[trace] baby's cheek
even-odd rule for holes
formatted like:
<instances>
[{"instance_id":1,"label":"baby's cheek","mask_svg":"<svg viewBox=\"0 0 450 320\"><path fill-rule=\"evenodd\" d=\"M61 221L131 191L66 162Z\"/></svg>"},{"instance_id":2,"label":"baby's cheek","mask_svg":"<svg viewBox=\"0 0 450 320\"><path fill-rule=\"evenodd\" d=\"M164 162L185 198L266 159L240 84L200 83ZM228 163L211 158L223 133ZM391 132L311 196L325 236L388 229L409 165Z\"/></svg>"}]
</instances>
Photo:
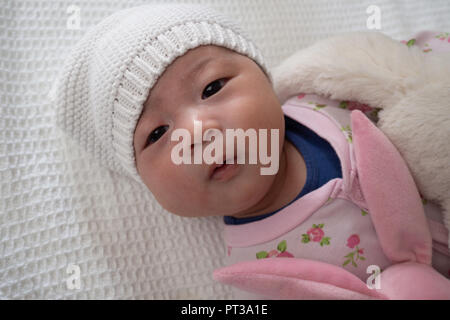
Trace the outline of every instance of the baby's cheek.
<instances>
[{"instance_id":1,"label":"baby's cheek","mask_svg":"<svg viewBox=\"0 0 450 320\"><path fill-rule=\"evenodd\" d=\"M160 170L153 177L149 177L151 190L154 190L154 194L158 201L164 203L165 206L170 207L174 210L182 205L186 205L186 201L194 201L197 194L196 189L191 180L184 178L173 169L169 171Z\"/></svg>"}]
</instances>

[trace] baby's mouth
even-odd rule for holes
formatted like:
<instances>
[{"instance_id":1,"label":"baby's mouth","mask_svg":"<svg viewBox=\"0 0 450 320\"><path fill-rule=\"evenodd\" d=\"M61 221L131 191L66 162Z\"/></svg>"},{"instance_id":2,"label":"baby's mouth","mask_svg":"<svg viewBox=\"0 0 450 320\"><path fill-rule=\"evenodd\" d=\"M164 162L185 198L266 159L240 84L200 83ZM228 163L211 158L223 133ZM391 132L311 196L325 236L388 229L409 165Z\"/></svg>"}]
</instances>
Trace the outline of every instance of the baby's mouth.
<instances>
[{"instance_id":1,"label":"baby's mouth","mask_svg":"<svg viewBox=\"0 0 450 320\"><path fill-rule=\"evenodd\" d=\"M226 177L229 172L232 168L237 166L237 161L235 156L233 163L232 163L231 159L225 160L224 159L223 164L214 164L210 173L210 179L216 179L221 180Z\"/></svg>"}]
</instances>

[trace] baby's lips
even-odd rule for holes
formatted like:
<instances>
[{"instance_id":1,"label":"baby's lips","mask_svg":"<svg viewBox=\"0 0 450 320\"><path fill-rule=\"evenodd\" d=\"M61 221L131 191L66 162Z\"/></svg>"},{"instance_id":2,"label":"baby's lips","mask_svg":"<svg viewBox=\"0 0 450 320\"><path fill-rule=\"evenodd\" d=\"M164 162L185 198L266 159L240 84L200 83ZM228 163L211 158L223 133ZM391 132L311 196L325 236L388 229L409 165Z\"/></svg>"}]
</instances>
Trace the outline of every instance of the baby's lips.
<instances>
[{"instance_id":1,"label":"baby's lips","mask_svg":"<svg viewBox=\"0 0 450 320\"><path fill-rule=\"evenodd\" d=\"M209 165L209 178L211 178L216 168L217 168L223 165L225 162L226 160L225 155L225 153L221 164L219 163L213 162L213 163Z\"/></svg>"},{"instance_id":2,"label":"baby's lips","mask_svg":"<svg viewBox=\"0 0 450 320\"><path fill-rule=\"evenodd\" d=\"M224 158L222 162L222 164L214 163L209 166L209 178L211 179L216 169L227 163L231 163L231 160L225 159L225 155ZM236 158L235 156L234 161L234 163L237 163Z\"/></svg>"},{"instance_id":3,"label":"baby's lips","mask_svg":"<svg viewBox=\"0 0 450 320\"><path fill-rule=\"evenodd\" d=\"M221 164L214 163L210 165L209 166L208 176L210 180L211 179L213 174L214 174L215 169L221 166Z\"/></svg>"}]
</instances>

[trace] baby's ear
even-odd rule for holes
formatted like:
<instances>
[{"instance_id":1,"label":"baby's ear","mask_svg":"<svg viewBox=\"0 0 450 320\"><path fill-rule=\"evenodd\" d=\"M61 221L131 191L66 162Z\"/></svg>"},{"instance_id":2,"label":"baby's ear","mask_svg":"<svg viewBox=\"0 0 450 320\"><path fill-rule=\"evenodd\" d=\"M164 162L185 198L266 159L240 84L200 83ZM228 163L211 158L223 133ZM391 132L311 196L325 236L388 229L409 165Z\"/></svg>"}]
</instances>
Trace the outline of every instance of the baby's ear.
<instances>
[{"instance_id":1,"label":"baby's ear","mask_svg":"<svg viewBox=\"0 0 450 320\"><path fill-rule=\"evenodd\" d=\"M412 261L431 265L432 245L432 240L421 199L417 187L406 163L399 152L386 136L359 110L354 110L351 114L352 137L358 174L362 192L369 209L379 241L384 253L391 261L398 262Z\"/></svg>"}]
</instances>

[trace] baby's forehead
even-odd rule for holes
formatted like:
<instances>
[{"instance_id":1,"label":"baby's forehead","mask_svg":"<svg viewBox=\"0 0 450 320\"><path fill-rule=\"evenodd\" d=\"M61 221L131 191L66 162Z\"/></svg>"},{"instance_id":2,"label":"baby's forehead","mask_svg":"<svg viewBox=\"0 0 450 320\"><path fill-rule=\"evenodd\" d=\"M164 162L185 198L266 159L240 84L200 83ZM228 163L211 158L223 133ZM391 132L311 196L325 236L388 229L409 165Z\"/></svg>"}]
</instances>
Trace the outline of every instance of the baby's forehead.
<instances>
[{"instance_id":1,"label":"baby's forehead","mask_svg":"<svg viewBox=\"0 0 450 320\"><path fill-rule=\"evenodd\" d=\"M212 62L233 61L241 54L226 48L209 44L208 46L201 46L190 50L183 55L175 59L165 70L150 90L146 105L151 100L153 105L162 102L163 98L171 95L171 90L162 90L164 89L171 88L177 84L183 83L183 86L191 82L201 70L207 67Z\"/></svg>"}]
</instances>

